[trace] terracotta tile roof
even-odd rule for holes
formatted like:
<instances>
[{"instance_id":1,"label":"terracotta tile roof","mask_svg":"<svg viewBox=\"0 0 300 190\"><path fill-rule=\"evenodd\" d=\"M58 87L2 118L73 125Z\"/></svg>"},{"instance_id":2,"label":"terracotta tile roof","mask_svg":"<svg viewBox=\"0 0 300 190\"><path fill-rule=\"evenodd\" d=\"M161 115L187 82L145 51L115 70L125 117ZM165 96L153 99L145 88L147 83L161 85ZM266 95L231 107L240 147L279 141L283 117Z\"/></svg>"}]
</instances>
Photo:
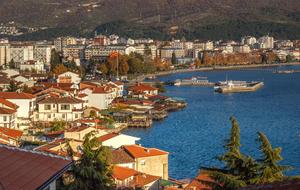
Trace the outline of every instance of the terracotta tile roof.
<instances>
[{"instance_id":1,"label":"terracotta tile roof","mask_svg":"<svg viewBox=\"0 0 300 190\"><path fill-rule=\"evenodd\" d=\"M2 127L0 127L0 134L3 134L11 138L17 139L21 137L23 134L23 132L18 130L8 128Z\"/></svg>"},{"instance_id":2,"label":"terracotta tile roof","mask_svg":"<svg viewBox=\"0 0 300 190\"><path fill-rule=\"evenodd\" d=\"M112 161L111 159L112 164L121 164L128 163L132 163L136 162L134 160L124 149L120 148L118 149L112 150Z\"/></svg>"},{"instance_id":3,"label":"terracotta tile roof","mask_svg":"<svg viewBox=\"0 0 300 190\"><path fill-rule=\"evenodd\" d=\"M88 128L90 128L90 126L83 125L78 127L73 127L71 128L66 130L66 132L79 132L84 130Z\"/></svg>"},{"instance_id":4,"label":"terracotta tile roof","mask_svg":"<svg viewBox=\"0 0 300 190\"><path fill-rule=\"evenodd\" d=\"M31 99L35 98L35 96L31 94L27 93L19 92L21 93L17 92L0 92L0 98L9 99Z\"/></svg>"},{"instance_id":5,"label":"terracotta tile roof","mask_svg":"<svg viewBox=\"0 0 300 190\"><path fill-rule=\"evenodd\" d=\"M112 175L113 178L118 180L122 181L131 177L132 177L139 173L136 170L128 168L118 166L114 166L113 168Z\"/></svg>"},{"instance_id":6,"label":"terracotta tile roof","mask_svg":"<svg viewBox=\"0 0 300 190\"><path fill-rule=\"evenodd\" d=\"M0 114L10 114L8 115L16 113L17 111L12 109L2 108L0 106Z\"/></svg>"},{"instance_id":7,"label":"terracotta tile roof","mask_svg":"<svg viewBox=\"0 0 300 190\"><path fill-rule=\"evenodd\" d=\"M0 176L1 186L5 189L17 190L18 189L24 189L28 190L43 189L47 185L61 176L62 173L69 169L72 163L70 160L63 159L58 157L48 156L35 152L30 152L23 150L9 147L5 146L0 146L0 171L6 171L4 172L0 172Z\"/></svg>"},{"instance_id":8,"label":"terracotta tile roof","mask_svg":"<svg viewBox=\"0 0 300 190\"><path fill-rule=\"evenodd\" d=\"M92 93L95 94L99 94L110 93L110 89L111 90L109 87L105 87L101 86L102 87L98 87L94 88Z\"/></svg>"},{"instance_id":9,"label":"terracotta tile roof","mask_svg":"<svg viewBox=\"0 0 300 190\"><path fill-rule=\"evenodd\" d=\"M122 85L124 85L122 82L118 81L114 81L113 83L119 86Z\"/></svg>"},{"instance_id":10,"label":"terracotta tile roof","mask_svg":"<svg viewBox=\"0 0 300 190\"><path fill-rule=\"evenodd\" d=\"M85 102L81 100L76 98L70 97L49 97L47 98L46 98L38 102L38 104L45 104L49 103L60 104L64 103L65 104L76 104Z\"/></svg>"},{"instance_id":11,"label":"terracotta tile roof","mask_svg":"<svg viewBox=\"0 0 300 190\"><path fill-rule=\"evenodd\" d=\"M204 173L200 173L195 179L193 179L191 183L184 188L184 190L213 190L211 189L213 188L208 185L204 183L202 183L206 181L209 182L214 182L214 180L210 177L209 176L209 175Z\"/></svg>"},{"instance_id":12,"label":"terracotta tile roof","mask_svg":"<svg viewBox=\"0 0 300 190\"><path fill-rule=\"evenodd\" d=\"M154 156L165 155L169 153L155 148L146 148L141 146L135 145L125 145L127 146L123 146L123 147L131 156L135 158L150 157Z\"/></svg>"},{"instance_id":13,"label":"terracotta tile roof","mask_svg":"<svg viewBox=\"0 0 300 190\"><path fill-rule=\"evenodd\" d=\"M134 185L137 187L144 187L144 186L156 181L162 178L160 177L147 174L140 173L134 177Z\"/></svg>"},{"instance_id":14,"label":"terracotta tile roof","mask_svg":"<svg viewBox=\"0 0 300 190\"><path fill-rule=\"evenodd\" d=\"M83 98L89 95L86 94L84 93L78 95L79 98Z\"/></svg>"},{"instance_id":15,"label":"terracotta tile roof","mask_svg":"<svg viewBox=\"0 0 300 190\"><path fill-rule=\"evenodd\" d=\"M6 85L10 84L10 79L6 78L8 77L0 76L0 84L5 84Z\"/></svg>"},{"instance_id":16,"label":"terracotta tile roof","mask_svg":"<svg viewBox=\"0 0 300 190\"><path fill-rule=\"evenodd\" d=\"M2 104L13 109L18 109L16 108L20 107L15 104L3 98L0 98L0 104Z\"/></svg>"},{"instance_id":17,"label":"terracotta tile roof","mask_svg":"<svg viewBox=\"0 0 300 190\"><path fill-rule=\"evenodd\" d=\"M108 133L110 134L106 134L97 138L97 139L99 142L103 142L113 138L117 136L119 136L119 134L117 133Z\"/></svg>"},{"instance_id":18,"label":"terracotta tile roof","mask_svg":"<svg viewBox=\"0 0 300 190\"><path fill-rule=\"evenodd\" d=\"M139 83L134 86L129 87L128 89L129 91L140 92L149 91L153 91L158 90L158 89L149 85Z\"/></svg>"}]
</instances>

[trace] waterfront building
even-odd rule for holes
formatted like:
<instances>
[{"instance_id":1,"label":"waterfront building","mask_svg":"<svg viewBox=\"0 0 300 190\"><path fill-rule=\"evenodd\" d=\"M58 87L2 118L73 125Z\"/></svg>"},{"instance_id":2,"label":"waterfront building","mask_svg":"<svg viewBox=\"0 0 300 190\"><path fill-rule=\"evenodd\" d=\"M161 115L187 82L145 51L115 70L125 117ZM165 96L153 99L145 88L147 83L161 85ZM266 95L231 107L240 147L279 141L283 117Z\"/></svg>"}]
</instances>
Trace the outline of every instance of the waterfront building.
<instances>
[{"instance_id":1,"label":"waterfront building","mask_svg":"<svg viewBox=\"0 0 300 190\"><path fill-rule=\"evenodd\" d=\"M249 45L251 48L256 42L257 44L257 39L255 37L251 36L244 36L243 38L242 36L241 43L241 44L245 45Z\"/></svg>"},{"instance_id":2,"label":"waterfront building","mask_svg":"<svg viewBox=\"0 0 300 190\"><path fill-rule=\"evenodd\" d=\"M112 151L113 161L112 159L112 164L123 167L127 167L143 173L160 177L167 180L169 178L168 173L168 154L170 153L154 148L147 148L137 145L130 145L126 146L122 146L121 148Z\"/></svg>"},{"instance_id":3,"label":"waterfront building","mask_svg":"<svg viewBox=\"0 0 300 190\"><path fill-rule=\"evenodd\" d=\"M89 45L84 51L84 58L87 60L94 59L102 61L107 59L113 52L117 52L120 54L125 54L126 50L127 47L123 45L115 45L105 46L93 45Z\"/></svg>"},{"instance_id":4,"label":"waterfront building","mask_svg":"<svg viewBox=\"0 0 300 190\"><path fill-rule=\"evenodd\" d=\"M148 98L152 96L158 95L158 89L149 85L144 84L140 83L135 84L134 86L130 86L128 89L128 95L134 97L144 98Z\"/></svg>"},{"instance_id":5,"label":"waterfront building","mask_svg":"<svg viewBox=\"0 0 300 190\"><path fill-rule=\"evenodd\" d=\"M210 51L214 49L214 45L212 41L195 41L193 45L194 50L195 49L198 49L199 51L203 51L205 50Z\"/></svg>"},{"instance_id":6,"label":"waterfront building","mask_svg":"<svg viewBox=\"0 0 300 190\"><path fill-rule=\"evenodd\" d=\"M273 49L274 47L274 38L269 36L270 35L265 35L267 36L264 36L258 39L259 48L262 49Z\"/></svg>"},{"instance_id":7,"label":"waterfront building","mask_svg":"<svg viewBox=\"0 0 300 190\"><path fill-rule=\"evenodd\" d=\"M239 45L233 45L233 52L242 53L250 53L251 51L250 46L246 44L240 44L242 45L237 44Z\"/></svg>"},{"instance_id":8,"label":"waterfront building","mask_svg":"<svg viewBox=\"0 0 300 190\"><path fill-rule=\"evenodd\" d=\"M165 47L160 48L160 57L163 59L170 59L172 58L172 54L175 53L176 57L177 58L184 57L185 55L185 50L182 48L183 49L179 48L173 48L169 46L165 46Z\"/></svg>"}]
</instances>

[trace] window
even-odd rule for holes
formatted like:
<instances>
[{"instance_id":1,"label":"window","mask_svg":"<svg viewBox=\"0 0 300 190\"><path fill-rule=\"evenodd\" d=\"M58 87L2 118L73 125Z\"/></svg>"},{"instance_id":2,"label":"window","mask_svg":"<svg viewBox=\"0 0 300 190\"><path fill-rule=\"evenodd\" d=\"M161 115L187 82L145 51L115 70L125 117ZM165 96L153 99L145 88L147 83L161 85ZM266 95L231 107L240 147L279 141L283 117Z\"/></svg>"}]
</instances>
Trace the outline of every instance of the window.
<instances>
[{"instance_id":1,"label":"window","mask_svg":"<svg viewBox=\"0 0 300 190\"><path fill-rule=\"evenodd\" d=\"M75 118L78 118L78 114L75 114Z\"/></svg>"},{"instance_id":2,"label":"window","mask_svg":"<svg viewBox=\"0 0 300 190\"><path fill-rule=\"evenodd\" d=\"M64 104L62 105L61 106L61 110L70 110L70 105Z\"/></svg>"},{"instance_id":3,"label":"window","mask_svg":"<svg viewBox=\"0 0 300 190\"><path fill-rule=\"evenodd\" d=\"M44 110L50 110L51 109L51 105L47 104L44 105Z\"/></svg>"},{"instance_id":4,"label":"window","mask_svg":"<svg viewBox=\"0 0 300 190\"><path fill-rule=\"evenodd\" d=\"M49 119L51 118L51 114L46 115L48 116L48 120Z\"/></svg>"},{"instance_id":5,"label":"window","mask_svg":"<svg viewBox=\"0 0 300 190\"><path fill-rule=\"evenodd\" d=\"M66 114L62 114L62 118L65 118L66 116Z\"/></svg>"},{"instance_id":6,"label":"window","mask_svg":"<svg viewBox=\"0 0 300 190\"><path fill-rule=\"evenodd\" d=\"M141 160L140 164L141 162L141 165L145 165L145 163L146 165L145 160Z\"/></svg>"},{"instance_id":7,"label":"window","mask_svg":"<svg viewBox=\"0 0 300 190\"><path fill-rule=\"evenodd\" d=\"M7 121L7 116L3 116L3 121Z\"/></svg>"}]
</instances>

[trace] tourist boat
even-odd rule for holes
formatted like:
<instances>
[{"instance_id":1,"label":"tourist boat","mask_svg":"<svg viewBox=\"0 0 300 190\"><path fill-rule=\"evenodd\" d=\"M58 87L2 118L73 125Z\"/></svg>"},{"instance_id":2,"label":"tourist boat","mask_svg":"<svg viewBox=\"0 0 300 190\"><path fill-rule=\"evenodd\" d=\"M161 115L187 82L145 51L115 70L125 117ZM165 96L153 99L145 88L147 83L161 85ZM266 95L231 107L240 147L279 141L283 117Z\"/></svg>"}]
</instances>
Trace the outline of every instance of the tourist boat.
<instances>
[{"instance_id":1,"label":"tourist boat","mask_svg":"<svg viewBox=\"0 0 300 190\"><path fill-rule=\"evenodd\" d=\"M230 80L228 81L218 82L214 88L216 92L223 93L229 93L246 92L252 92L257 90L263 86L264 84L263 82L255 81L250 82L242 81L234 81Z\"/></svg>"},{"instance_id":2,"label":"tourist boat","mask_svg":"<svg viewBox=\"0 0 300 190\"><path fill-rule=\"evenodd\" d=\"M273 73L280 74L286 74L299 73L300 71L300 70L276 70L278 71L274 71Z\"/></svg>"},{"instance_id":3,"label":"tourist boat","mask_svg":"<svg viewBox=\"0 0 300 190\"><path fill-rule=\"evenodd\" d=\"M211 83L207 80L207 77L193 77L190 79L179 79L175 80L174 85L177 86L182 86L193 85L198 86L196 85L201 86L208 86L213 84Z\"/></svg>"}]
</instances>

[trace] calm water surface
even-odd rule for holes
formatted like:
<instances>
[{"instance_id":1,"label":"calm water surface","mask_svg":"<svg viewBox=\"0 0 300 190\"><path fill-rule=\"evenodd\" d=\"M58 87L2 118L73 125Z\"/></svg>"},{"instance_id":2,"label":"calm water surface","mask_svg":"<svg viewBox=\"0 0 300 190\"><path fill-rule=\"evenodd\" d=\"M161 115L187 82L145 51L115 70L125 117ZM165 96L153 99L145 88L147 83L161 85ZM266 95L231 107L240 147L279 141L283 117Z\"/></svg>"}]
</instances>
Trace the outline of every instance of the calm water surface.
<instances>
[{"instance_id":1,"label":"calm water surface","mask_svg":"<svg viewBox=\"0 0 300 190\"><path fill-rule=\"evenodd\" d=\"M282 155L284 159L281 164L293 165L294 169L286 173L289 175L300 175L300 73L288 74L273 74L270 68L261 70L200 72L175 74L159 78L164 81L187 78L194 76L206 76L211 81L218 81L227 79L252 81L255 80L264 80L265 86L261 89L253 93L222 94L214 93L212 87L167 87L167 96L184 98L188 102L188 107L182 111L171 113L168 118L160 122L155 122L153 127L148 129L128 129L124 133L142 138L140 142L143 146L160 148L169 152L169 176L178 179L187 178L191 178L196 175L200 166L221 166L221 163L214 158L221 154L224 150L222 146L225 138L227 138L231 127L229 118L232 114L237 118L241 129L242 151L255 157L259 157L258 145L256 140L257 136L257 131L261 131L265 133L274 147L279 146L283 148ZM282 67L278 69L300 69L300 67Z\"/></svg>"}]
</instances>

